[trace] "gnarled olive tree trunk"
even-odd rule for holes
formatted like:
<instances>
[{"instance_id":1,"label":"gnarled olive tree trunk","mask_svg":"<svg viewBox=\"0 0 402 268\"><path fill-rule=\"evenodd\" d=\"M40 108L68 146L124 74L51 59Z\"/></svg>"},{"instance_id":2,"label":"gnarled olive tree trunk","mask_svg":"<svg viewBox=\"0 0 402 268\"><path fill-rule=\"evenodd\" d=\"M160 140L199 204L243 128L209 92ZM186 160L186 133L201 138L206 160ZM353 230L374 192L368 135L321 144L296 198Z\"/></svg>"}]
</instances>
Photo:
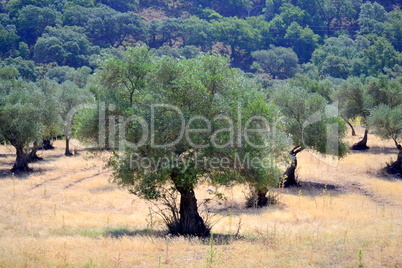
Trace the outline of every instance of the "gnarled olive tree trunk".
<instances>
[{"instance_id":1,"label":"gnarled olive tree trunk","mask_svg":"<svg viewBox=\"0 0 402 268\"><path fill-rule=\"evenodd\" d=\"M22 172L27 172L31 171L31 170L28 165L28 161L29 157L28 154L25 153L23 146L14 146L16 149L16 160L14 165L10 172L12 172L16 174Z\"/></svg>"},{"instance_id":2,"label":"gnarled olive tree trunk","mask_svg":"<svg viewBox=\"0 0 402 268\"><path fill-rule=\"evenodd\" d=\"M43 140L43 144L41 148L39 149L46 150L52 150L56 148L52 145L52 144L51 140Z\"/></svg>"},{"instance_id":3,"label":"gnarled olive tree trunk","mask_svg":"<svg viewBox=\"0 0 402 268\"><path fill-rule=\"evenodd\" d=\"M189 178L181 178L177 171L172 171L171 177L176 189L180 194L180 198L179 219L173 226L169 226L171 234L181 235L198 236L208 236L210 231L198 211L198 206L197 201L194 190L194 186L190 183L183 181Z\"/></svg>"},{"instance_id":4,"label":"gnarled olive tree trunk","mask_svg":"<svg viewBox=\"0 0 402 268\"><path fill-rule=\"evenodd\" d=\"M350 121L342 117L344 120L348 125L351 129L352 135L352 136L356 136L356 132L353 126L350 122Z\"/></svg>"},{"instance_id":5,"label":"gnarled olive tree trunk","mask_svg":"<svg viewBox=\"0 0 402 268\"><path fill-rule=\"evenodd\" d=\"M178 234L183 235L205 236L209 236L209 229L200 215L199 216L197 201L194 190L190 189L178 188L180 195L180 209L179 213L180 217L178 225L178 231L177 229Z\"/></svg>"},{"instance_id":6,"label":"gnarled olive tree trunk","mask_svg":"<svg viewBox=\"0 0 402 268\"><path fill-rule=\"evenodd\" d=\"M293 159L291 165L288 167L283 176L283 178L281 181L281 186L282 186L286 188L292 186L300 186L296 178L295 172L297 167L297 154L303 150L305 149L300 146L297 146L290 151L290 153Z\"/></svg>"},{"instance_id":7,"label":"gnarled olive tree trunk","mask_svg":"<svg viewBox=\"0 0 402 268\"><path fill-rule=\"evenodd\" d=\"M268 191L268 187L259 188L251 187L251 194L246 199L246 207L249 208L259 208L264 207L269 205L269 199L267 196L269 189Z\"/></svg>"},{"instance_id":8,"label":"gnarled olive tree trunk","mask_svg":"<svg viewBox=\"0 0 402 268\"><path fill-rule=\"evenodd\" d=\"M264 188L264 189L257 190L256 195L257 193L257 199L256 206L259 207L263 207L268 206L268 199L267 195L268 191L268 188Z\"/></svg>"},{"instance_id":9,"label":"gnarled olive tree trunk","mask_svg":"<svg viewBox=\"0 0 402 268\"><path fill-rule=\"evenodd\" d=\"M28 155L28 162L30 163L39 161L43 160L43 158L38 156L37 153L37 152L39 149L40 148L38 142L35 141L33 145L33 147L31 151Z\"/></svg>"},{"instance_id":10,"label":"gnarled olive tree trunk","mask_svg":"<svg viewBox=\"0 0 402 268\"><path fill-rule=\"evenodd\" d=\"M402 175L402 146L398 144L397 143L397 147L399 151L398 155L397 160L386 168L387 172L390 174L398 174Z\"/></svg>"},{"instance_id":11,"label":"gnarled olive tree trunk","mask_svg":"<svg viewBox=\"0 0 402 268\"><path fill-rule=\"evenodd\" d=\"M66 142L65 151L65 156L71 156L73 155L70 150L70 140L67 136L66 138Z\"/></svg>"},{"instance_id":12,"label":"gnarled olive tree trunk","mask_svg":"<svg viewBox=\"0 0 402 268\"><path fill-rule=\"evenodd\" d=\"M353 144L350 149L353 150L366 150L370 148L367 146L368 134L368 129L365 129L365 131L363 139L357 143Z\"/></svg>"}]
</instances>

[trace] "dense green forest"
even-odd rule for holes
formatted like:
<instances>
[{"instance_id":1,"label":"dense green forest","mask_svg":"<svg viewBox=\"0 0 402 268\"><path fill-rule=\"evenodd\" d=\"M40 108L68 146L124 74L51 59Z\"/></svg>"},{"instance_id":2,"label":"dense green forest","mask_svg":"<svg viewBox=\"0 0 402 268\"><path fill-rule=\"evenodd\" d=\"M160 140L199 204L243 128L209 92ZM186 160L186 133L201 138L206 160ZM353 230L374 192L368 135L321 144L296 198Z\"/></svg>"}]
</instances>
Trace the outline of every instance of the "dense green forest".
<instances>
[{"instance_id":1,"label":"dense green forest","mask_svg":"<svg viewBox=\"0 0 402 268\"><path fill-rule=\"evenodd\" d=\"M402 37L400 1L392 1L364 2L360 0L345 0L289 1L281 0L259 1L238 0L224 1L140 1L136 0L124 1L88 1L80 0L68 1L64 0L52 1L11 0L0 2L0 53L3 65L14 65L25 79L34 81L43 77L54 66L66 66L77 68L87 66L94 70L97 66L99 55L112 53L113 49L144 43L157 50L159 54L168 54L176 56L190 57L199 50L204 52L213 50L230 55L233 66L249 71L267 73L269 77L282 79L294 76L298 72L307 72L319 78L329 76L337 78L345 78L352 75L378 75L401 61Z\"/></svg>"},{"instance_id":2,"label":"dense green forest","mask_svg":"<svg viewBox=\"0 0 402 268\"><path fill-rule=\"evenodd\" d=\"M368 130L375 130L381 138L392 139L399 150L398 160L386 167L389 173L401 175L402 171L402 22L401 1L321 0L266 0L193 1L157 0L142 1L110 0L13 0L0 2L0 140L15 146L17 157L12 171L16 173L30 171L28 163L40 159L35 153L57 135L66 138L65 156L73 155L68 144L73 136L83 141L97 142L101 149L121 149L121 141L142 145L123 152L149 158L168 159L170 155L186 159L188 166L180 171L175 167L153 171L134 168L120 155L108 163L114 170L114 180L138 195L150 199L166 198L170 193L163 187L168 181L181 196L180 213L165 222L172 233L202 235L210 231L198 214L194 190L201 176L218 185L229 185L233 182L247 183L254 193L258 206L266 205L268 188L282 183L285 187L299 185L294 175L297 165L296 154L307 148L322 154L341 157L347 153L347 145L342 141L348 124L354 133L353 119L359 118L366 127L365 138L351 149L367 149ZM260 162L251 168L225 168L197 167L196 154L213 159L224 156L228 165L238 157L265 159L268 154L272 159ZM154 144L168 144L182 128L182 116L197 130L193 136L162 149ZM156 103L169 104L166 116L155 122L148 109ZM153 133L150 139L143 139L146 122L156 123L161 136ZM243 133L234 134L231 128L235 123L244 128L254 127L254 134L244 135L246 142L242 144ZM275 122L275 135L267 136L257 129ZM233 121L240 113L245 117L243 124ZM75 111L75 106L84 104L80 112ZM338 107L335 114L330 107ZM285 171L279 167L288 166Z\"/></svg>"}]
</instances>

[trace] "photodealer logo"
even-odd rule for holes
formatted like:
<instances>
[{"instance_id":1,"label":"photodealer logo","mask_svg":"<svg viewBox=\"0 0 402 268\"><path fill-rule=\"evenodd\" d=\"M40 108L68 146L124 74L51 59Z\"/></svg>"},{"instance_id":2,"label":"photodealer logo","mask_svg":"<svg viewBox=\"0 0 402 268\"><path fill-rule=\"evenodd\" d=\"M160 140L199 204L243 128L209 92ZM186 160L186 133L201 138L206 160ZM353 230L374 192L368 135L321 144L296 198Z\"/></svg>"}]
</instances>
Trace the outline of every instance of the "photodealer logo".
<instances>
[{"instance_id":1,"label":"photodealer logo","mask_svg":"<svg viewBox=\"0 0 402 268\"><path fill-rule=\"evenodd\" d=\"M74 107L67 116L65 125L66 133L71 133L73 117L81 110L88 109L97 111L98 117L97 122L98 134L96 138L98 147L117 150L122 159L126 157L127 149L139 149L145 146L149 149L160 150L164 151L163 155L176 146L191 148L196 151L208 148L223 149L232 149L246 148L257 149L272 148L283 147L283 151L287 150L284 144L289 140L289 135L281 131L277 131L277 123L284 124L282 121L272 122L262 116L243 116L242 108L239 103L233 117L223 114L219 114L211 118L200 115L196 115L189 118L176 106L168 104L154 104L149 107L149 113L144 116L133 115L128 117L117 115L115 104L100 103L99 105L91 104L85 104ZM336 155L339 150L339 142L338 124L330 119L338 117L338 108L334 105L330 105L325 108L325 112L318 111L310 116L301 126L303 147L308 148L308 142L305 142L305 135L308 131L309 127L319 122L329 121L324 124L327 130L326 147L326 155ZM159 159L147 158L142 159L133 154L130 159L131 163L140 166L152 168L165 168L165 165L186 167L187 163L182 159L163 157ZM195 162L200 165L205 162L208 167L234 165L233 161L229 163L227 159L208 159L198 158ZM339 163L337 157L332 159L316 154L313 155L331 166L335 166Z\"/></svg>"},{"instance_id":2,"label":"photodealer logo","mask_svg":"<svg viewBox=\"0 0 402 268\"><path fill-rule=\"evenodd\" d=\"M255 116L245 119L242 116L242 110L240 105L238 105L236 118L232 118L228 116L220 114L210 119L201 115L193 116L186 121L184 114L178 107L167 104L155 104L150 106L150 123L142 117L135 115L128 117L112 115L115 109L113 104L106 107L105 103L101 103L98 107L99 120L98 125L98 147L118 148L118 151L123 155L127 148L136 149L148 145L154 149L167 149L175 146L182 142L186 142L190 146L195 149L204 149L210 147L221 149L223 148L234 147L240 148L245 144L253 148L259 149L268 146L263 142L258 142L252 139L252 135L261 134L266 136L275 133L275 124L268 121L267 118L260 116ZM173 126L175 132L175 136L171 136L169 141L160 137L166 133L161 133L157 122L161 121L168 122L171 118L177 125ZM80 105L71 110L66 119L66 127L71 131L72 119L81 109L96 109L96 105ZM133 124L138 128L136 132L141 134L134 143L128 139L127 134ZM203 135L208 138L201 143L194 138L198 135ZM223 141L221 136L226 136ZM169 113L169 119L165 116ZM216 126L222 127L216 130Z\"/></svg>"},{"instance_id":3,"label":"photodealer logo","mask_svg":"<svg viewBox=\"0 0 402 268\"><path fill-rule=\"evenodd\" d=\"M211 170L236 169L247 169L270 168L274 166L274 162L272 158L266 158L262 159L259 157L254 157L247 153L243 156L238 153L237 152L233 158L225 157L203 157L197 154L197 153L190 159L178 156L172 153L170 156L156 157L143 157L139 154L135 153L130 155L130 169L143 170L146 172L154 172L162 170L167 170L176 168L184 172L191 166L196 169Z\"/></svg>"}]
</instances>

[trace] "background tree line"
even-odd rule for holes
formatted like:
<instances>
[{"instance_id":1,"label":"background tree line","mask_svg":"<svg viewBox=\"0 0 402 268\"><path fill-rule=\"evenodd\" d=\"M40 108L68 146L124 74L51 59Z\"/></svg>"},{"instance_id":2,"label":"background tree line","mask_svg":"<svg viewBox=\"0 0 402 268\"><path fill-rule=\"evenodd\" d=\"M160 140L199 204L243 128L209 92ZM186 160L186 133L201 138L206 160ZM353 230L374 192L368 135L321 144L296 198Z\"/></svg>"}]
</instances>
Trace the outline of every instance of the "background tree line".
<instances>
[{"instance_id":1,"label":"background tree line","mask_svg":"<svg viewBox=\"0 0 402 268\"><path fill-rule=\"evenodd\" d=\"M238 0L226 1L224 6L218 1L105 1L84 0L66 1L46 1L12 0L2 1L0 9L0 56L3 60L9 58L21 58L42 66L54 64L61 66L79 67L86 66L95 69L98 56L112 48L129 46L138 43L146 43L150 48L194 46L204 52L214 50L232 57L232 65L247 71L260 71L277 78L272 69L281 69L281 77L285 78L292 77L299 66L311 70L313 64L322 76L330 76L340 78L354 74L376 75L383 72L384 67L392 68L394 64L401 62L401 18L400 1L390 1L364 2L360 0L335 1L327 0L312 1L258 0ZM270 66L276 66L267 69L267 59ZM252 66L253 62L260 64ZM278 67L278 62L284 62Z\"/></svg>"}]
</instances>

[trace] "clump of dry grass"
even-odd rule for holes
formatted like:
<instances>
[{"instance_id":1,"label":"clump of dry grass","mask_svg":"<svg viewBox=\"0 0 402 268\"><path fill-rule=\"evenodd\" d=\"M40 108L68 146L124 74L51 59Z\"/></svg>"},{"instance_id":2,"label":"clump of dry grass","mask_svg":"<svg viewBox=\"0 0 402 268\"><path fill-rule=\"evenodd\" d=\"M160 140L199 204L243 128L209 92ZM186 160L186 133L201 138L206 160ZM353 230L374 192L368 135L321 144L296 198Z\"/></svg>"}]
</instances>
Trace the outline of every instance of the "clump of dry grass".
<instances>
[{"instance_id":1,"label":"clump of dry grass","mask_svg":"<svg viewBox=\"0 0 402 268\"><path fill-rule=\"evenodd\" d=\"M227 195L221 205L214 205L220 219L211 230L215 235L213 262L209 262L211 246L203 240L164 236L160 231L164 229L162 222L156 218L151 231L149 227L149 208L148 203L108 182L111 171L106 169L102 160L106 155L90 157L84 152L74 157L63 157L62 142L56 142L56 150L41 152L46 161L33 164L34 173L21 177L13 177L6 171L14 159L12 148L0 145L0 267L204 267L208 265L218 267L356 267L360 265L367 267L397 267L402 265L402 181L384 177L377 172L390 157L394 157L392 143L382 141L370 134L369 143L373 150L362 153L352 153L335 165L329 165L307 152L300 153L298 174L304 187L280 190L280 204L262 209L244 209L246 187L239 185L229 189L218 189ZM201 185L197 190L197 197L200 201L210 197L208 185Z\"/></svg>"}]
</instances>

